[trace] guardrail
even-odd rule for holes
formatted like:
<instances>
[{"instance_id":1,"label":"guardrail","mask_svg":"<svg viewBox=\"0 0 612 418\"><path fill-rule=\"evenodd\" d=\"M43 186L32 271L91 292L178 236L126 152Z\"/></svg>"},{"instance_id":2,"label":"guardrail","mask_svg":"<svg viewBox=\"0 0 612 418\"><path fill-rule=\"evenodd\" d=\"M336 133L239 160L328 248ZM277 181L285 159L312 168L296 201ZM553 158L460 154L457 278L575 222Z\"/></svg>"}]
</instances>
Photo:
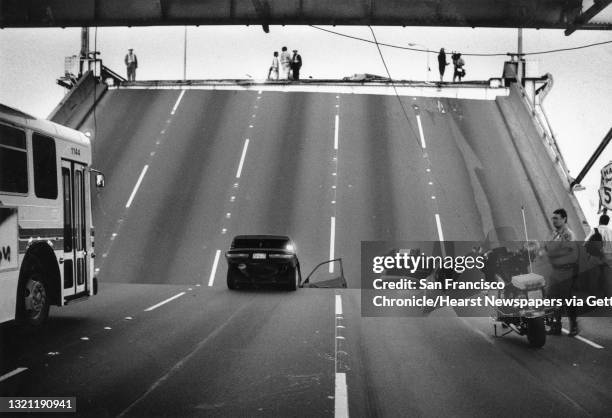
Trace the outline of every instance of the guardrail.
<instances>
[{"instance_id":1,"label":"guardrail","mask_svg":"<svg viewBox=\"0 0 612 418\"><path fill-rule=\"evenodd\" d=\"M539 103L532 104L528 97L524 88L518 84L516 85L520 92L524 103L531 115L534 123L539 132L541 137L545 144L546 148L558 171L561 178L566 181L569 187L573 179L569 173L569 170L560 150L555 136L548 118L542 107Z\"/></svg>"}]
</instances>

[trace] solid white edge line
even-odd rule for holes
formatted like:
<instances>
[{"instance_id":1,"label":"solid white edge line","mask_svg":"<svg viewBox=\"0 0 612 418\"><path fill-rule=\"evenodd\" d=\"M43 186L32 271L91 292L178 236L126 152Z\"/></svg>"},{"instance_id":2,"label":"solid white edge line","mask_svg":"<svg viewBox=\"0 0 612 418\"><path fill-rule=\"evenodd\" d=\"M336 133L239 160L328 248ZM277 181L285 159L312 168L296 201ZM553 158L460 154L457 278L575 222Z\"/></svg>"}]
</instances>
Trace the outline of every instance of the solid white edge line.
<instances>
[{"instance_id":1,"label":"solid white edge line","mask_svg":"<svg viewBox=\"0 0 612 418\"><path fill-rule=\"evenodd\" d=\"M187 292L181 292L167 299L152 306L143 310L146 312L148 312L158 308L159 307L165 304L182 296Z\"/></svg>"},{"instance_id":2,"label":"solid white edge line","mask_svg":"<svg viewBox=\"0 0 612 418\"><path fill-rule=\"evenodd\" d=\"M329 254L330 260L334 259L335 249L335 220L336 222L335 216L332 216L330 220L330 241ZM332 263L329 263L329 273L333 273L334 271L334 262L330 262Z\"/></svg>"},{"instance_id":3,"label":"solid white edge line","mask_svg":"<svg viewBox=\"0 0 612 418\"><path fill-rule=\"evenodd\" d=\"M334 140L334 149L337 150L338 150L339 132L339 115L335 115L335 121Z\"/></svg>"},{"instance_id":4,"label":"solid white edge line","mask_svg":"<svg viewBox=\"0 0 612 418\"><path fill-rule=\"evenodd\" d=\"M14 376L27 370L29 369L26 367L18 367L12 371L0 376L0 382L1 382L10 378Z\"/></svg>"},{"instance_id":5,"label":"solid white edge line","mask_svg":"<svg viewBox=\"0 0 612 418\"><path fill-rule=\"evenodd\" d=\"M172 109L170 114L173 115L174 115L184 95L186 91L187 90L182 90L173 108Z\"/></svg>"},{"instance_id":6,"label":"solid white edge line","mask_svg":"<svg viewBox=\"0 0 612 418\"><path fill-rule=\"evenodd\" d=\"M335 373L335 383L334 406L334 417L339 418L348 418L348 397L346 379L346 373Z\"/></svg>"},{"instance_id":7,"label":"solid white edge line","mask_svg":"<svg viewBox=\"0 0 612 418\"><path fill-rule=\"evenodd\" d=\"M426 145L423 130L420 115L416 115L418 126L421 142L422 148L425 149L426 147Z\"/></svg>"},{"instance_id":8,"label":"solid white edge line","mask_svg":"<svg viewBox=\"0 0 612 418\"><path fill-rule=\"evenodd\" d=\"M603 349L604 347L579 335L575 335L577 336L572 337L587 344L597 349ZM568 334L569 334L569 330L562 328L563 333Z\"/></svg>"},{"instance_id":9,"label":"solid white edge line","mask_svg":"<svg viewBox=\"0 0 612 418\"><path fill-rule=\"evenodd\" d=\"M208 283L208 286L211 287L213 286L214 280L216 273L220 256L221 250L217 249L215 255L215 256Z\"/></svg>"},{"instance_id":10,"label":"solid white edge line","mask_svg":"<svg viewBox=\"0 0 612 418\"><path fill-rule=\"evenodd\" d=\"M342 303L341 295L337 294L336 296L335 294L335 314L337 315L341 315L343 314Z\"/></svg>"},{"instance_id":11,"label":"solid white edge line","mask_svg":"<svg viewBox=\"0 0 612 418\"><path fill-rule=\"evenodd\" d=\"M240 178L244 162L248 147L249 143L249 138L245 139L245 140L240 160L238 168L236 174L236 178Z\"/></svg>"},{"instance_id":12,"label":"solid white edge line","mask_svg":"<svg viewBox=\"0 0 612 418\"><path fill-rule=\"evenodd\" d=\"M126 204L126 208L130 207L134 198L147 171L149 166L145 165L139 177L129 198L127 203Z\"/></svg>"}]
</instances>

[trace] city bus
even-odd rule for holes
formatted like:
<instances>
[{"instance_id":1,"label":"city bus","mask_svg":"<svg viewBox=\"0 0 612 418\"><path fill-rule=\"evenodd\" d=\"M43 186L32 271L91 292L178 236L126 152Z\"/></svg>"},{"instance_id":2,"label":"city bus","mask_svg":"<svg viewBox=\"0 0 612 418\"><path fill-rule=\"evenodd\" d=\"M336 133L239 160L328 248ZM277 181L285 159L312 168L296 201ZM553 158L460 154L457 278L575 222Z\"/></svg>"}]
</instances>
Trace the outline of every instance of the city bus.
<instances>
[{"instance_id":1,"label":"city bus","mask_svg":"<svg viewBox=\"0 0 612 418\"><path fill-rule=\"evenodd\" d=\"M98 187L104 187L104 174L91 168L92 152L90 140L85 134L50 121L33 117L20 111L0 104L0 323L15 320L27 327L42 326L48 318L50 305L62 306L97 294L97 280L94 276L94 229L92 223L90 191L92 181Z\"/></svg>"}]
</instances>

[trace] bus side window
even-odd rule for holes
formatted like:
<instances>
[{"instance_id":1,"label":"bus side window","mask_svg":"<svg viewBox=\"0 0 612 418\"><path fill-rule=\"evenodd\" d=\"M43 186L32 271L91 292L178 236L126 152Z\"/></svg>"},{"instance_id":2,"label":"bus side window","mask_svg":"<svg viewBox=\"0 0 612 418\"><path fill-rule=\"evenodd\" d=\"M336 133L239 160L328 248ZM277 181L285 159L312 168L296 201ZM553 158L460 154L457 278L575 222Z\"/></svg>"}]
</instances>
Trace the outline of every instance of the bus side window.
<instances>
[{"instance_id":1,"label":"bus side window","mask_svg":"<svg viewBox=\"0 0 612 418\"><path fill-rule=\"evenodd\" d=\"M56 152L54 139L50 137L41 135L33 132L32 139L34 174L34 187L36 196L40 198L51 199L56 199L58 195L57 174Z\"/></svg>"},{"instance_id":2,"label":"bus side window","mask_svg":"<svg viewBox=\"0 0 612 418\"><path fill-rule=\"evenodd\" d=\"M26 194L28 190L27 159L25 131L9 126L0 124L0 192Z\"/></svg>"}]
</instances>

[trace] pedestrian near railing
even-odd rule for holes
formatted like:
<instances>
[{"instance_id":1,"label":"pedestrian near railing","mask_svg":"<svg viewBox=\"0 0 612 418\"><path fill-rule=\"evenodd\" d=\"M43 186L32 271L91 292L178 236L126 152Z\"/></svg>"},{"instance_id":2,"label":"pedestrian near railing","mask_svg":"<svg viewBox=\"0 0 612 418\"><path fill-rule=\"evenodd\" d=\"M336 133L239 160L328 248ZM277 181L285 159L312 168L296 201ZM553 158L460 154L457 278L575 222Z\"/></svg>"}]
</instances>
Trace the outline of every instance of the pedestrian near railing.
<instances>
[{"instance_id":1,"label":"pedestrian near railing","mask_svg":"<svg viewBox=\"0 0 612 418\"><path fill-rule=\"evenodd\" d=\"M133 52L133 48L128 49L128 55L127 53L124 60L126 67L127 71L127 75L128 81L135 81L136 77L136 70L138 67L138 63L137 56Z\"/></svg>"}]
</instances>

